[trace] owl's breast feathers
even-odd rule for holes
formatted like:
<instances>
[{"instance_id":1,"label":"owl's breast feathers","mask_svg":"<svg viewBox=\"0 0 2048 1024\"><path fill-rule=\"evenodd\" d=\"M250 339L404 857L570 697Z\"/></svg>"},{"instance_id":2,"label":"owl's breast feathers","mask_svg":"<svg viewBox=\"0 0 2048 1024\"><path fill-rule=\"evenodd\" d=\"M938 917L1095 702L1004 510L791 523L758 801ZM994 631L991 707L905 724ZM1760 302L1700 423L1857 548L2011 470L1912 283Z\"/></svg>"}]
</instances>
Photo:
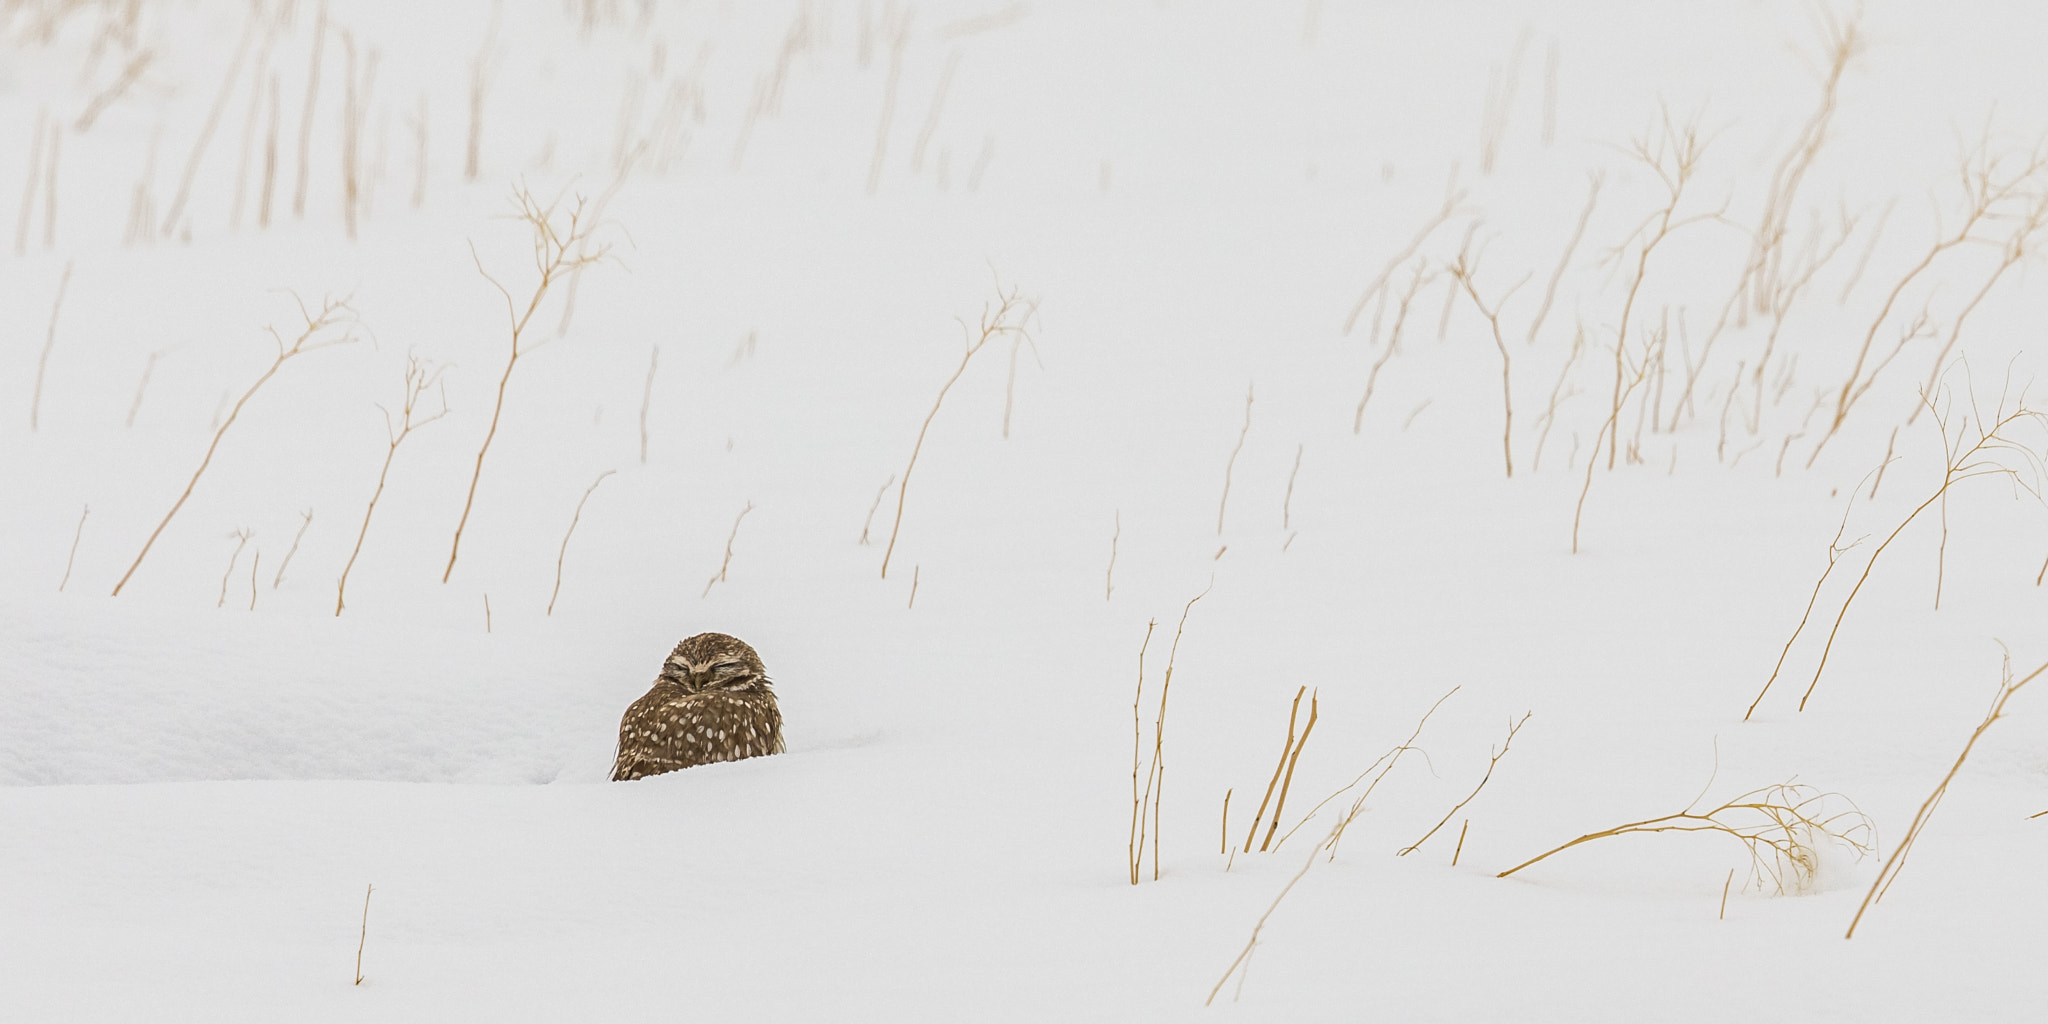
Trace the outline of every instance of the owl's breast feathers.
<instances>
[{"instance_id":1,"label":"owl's breast feathers","mask_svg":"<svg viewBox=\"0 0 2048 1024\"><path fill-rule=\"evenodd\" d=\"M618 753L612 779L629 780L700 765L784 752L780 715L771 693L688 692L673 682L662 680L628 708L621 723Z\"/></svg>"}]
</instances>

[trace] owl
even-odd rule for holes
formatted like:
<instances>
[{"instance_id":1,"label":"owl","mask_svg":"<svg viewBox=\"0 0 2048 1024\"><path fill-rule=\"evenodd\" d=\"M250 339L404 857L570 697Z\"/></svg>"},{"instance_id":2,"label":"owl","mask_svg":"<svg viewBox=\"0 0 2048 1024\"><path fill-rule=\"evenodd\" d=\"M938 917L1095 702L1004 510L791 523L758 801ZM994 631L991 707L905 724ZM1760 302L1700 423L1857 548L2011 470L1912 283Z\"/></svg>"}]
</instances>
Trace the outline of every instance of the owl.
<instances>
[{"instance_id":1,"label":"owl","mask_svg":"<svg viewBox=\"0 0 2048 1024\"><path fill-rule=\"evenodd\" d=\"M668 657L651 689L627 708L622 720L612 780L631 780L699 765L784 752L780 712L763 664L751 645L721 633L702 633L679 642Z\"/></svg>"}]
</instances>

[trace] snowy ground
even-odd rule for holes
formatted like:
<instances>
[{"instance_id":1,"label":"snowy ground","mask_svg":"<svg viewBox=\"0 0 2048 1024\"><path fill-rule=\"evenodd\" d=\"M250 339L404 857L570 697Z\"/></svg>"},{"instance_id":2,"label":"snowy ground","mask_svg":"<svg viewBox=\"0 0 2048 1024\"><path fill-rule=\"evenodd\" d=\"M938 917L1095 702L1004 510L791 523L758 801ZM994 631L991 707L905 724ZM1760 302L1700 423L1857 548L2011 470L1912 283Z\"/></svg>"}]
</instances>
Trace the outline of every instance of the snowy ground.
<instances>
[{"instance_id":1,"label":"snowy ground","mask_svg":"<svg viewBox=\"0 0 2048 1024\"><path fill-rule=\"evenodd\" d=\"M2036 50L2048 17L2025 6L1804 8L1773 4L1128 4L339 4L150 3L92 6L0 0L0 197L0 412L0 1019L41 1021L765 1019L2018 1020L2048 997L2036 936L2048 906L2048 724L2031 689L1977 743L1898 880L1845 942L1849 920L1999 688L2003 640L2018 678L2048 657L2039 424L2022 417L1993 456L2017 474L1961 481L1885 547L1850 606L1803 712L1830 627L1879 543L1942 485L1942 427L1915 407L1924 384L1964 448L2041 373L2047 173L2028 167L2048 121ZM616 721L678 638L707 629L740 635L763 653L788 718L789 754L610 785ZM1805 832L1784 893L1727 834L1606 837L1501 879L1495 875L1575 837L1793 780L1869 815L1872 854ZM511 374L452 574L441 582L510 351L503 283L522 311L535 290L531 226L511 217L513 191L604 205L594 242L610 255L545 295ZM1434 714L1329 851L1354 787L1269 852L1219 853L1223 805L1241 848L1301 686L1319 713L1291 781L1282 834ZM1134 725L1148 776L1163 673L1185 611L1165 720L1157 850L1130 884ZM336 592L386 457L409 354L445 368L394 458L336 616ZM1772 280L1793 299L1715 331L1777 197L1783 234ZM303 325L293 296L354 311L228 413ZM1031 316L971 358L911 452L976 326L1013 289ZM1971 209L1958 161L2001 190L1965 240L1913 270ZM1655 239L1687 126L1704 146L1661 240ZM1824 123L1829 32L1857 37ZM1846 550L1786 653L1839 527ZM1207 999L1282 891L1247 962ZM1617 349L1636 386L1613 416Z\"/></svg>"}]
</instances>

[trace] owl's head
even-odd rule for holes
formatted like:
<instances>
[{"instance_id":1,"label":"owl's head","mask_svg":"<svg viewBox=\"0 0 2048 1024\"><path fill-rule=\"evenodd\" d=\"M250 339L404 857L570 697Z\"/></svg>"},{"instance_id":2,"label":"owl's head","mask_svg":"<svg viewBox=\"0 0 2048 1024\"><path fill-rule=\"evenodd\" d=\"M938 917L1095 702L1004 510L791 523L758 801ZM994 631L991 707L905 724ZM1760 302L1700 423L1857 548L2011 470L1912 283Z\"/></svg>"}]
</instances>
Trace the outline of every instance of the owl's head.
<instances>
[{"instance_id":1,"label":"owl's head","mask_svg":"<svg viewBox=\"0 0 2048 1024\"><path fill-rule=\"evenodd\" d=\"M668 656L661 673L662 678L678 685L690 693L717 691L744 693L767 693L771 684L761 660L752 647L739 639L720 633L701 633L681 641Z\"/></svg>"}]
</instances>

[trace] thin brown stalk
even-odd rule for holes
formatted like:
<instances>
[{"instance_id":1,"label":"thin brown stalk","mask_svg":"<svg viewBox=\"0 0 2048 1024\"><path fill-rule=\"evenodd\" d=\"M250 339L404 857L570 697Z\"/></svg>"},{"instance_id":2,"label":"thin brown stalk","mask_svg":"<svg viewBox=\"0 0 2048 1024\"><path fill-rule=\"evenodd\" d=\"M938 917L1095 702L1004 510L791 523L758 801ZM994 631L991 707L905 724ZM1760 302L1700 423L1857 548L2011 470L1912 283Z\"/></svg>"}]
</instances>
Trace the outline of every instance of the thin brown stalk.
<instances>
[{"instance_id":1,"label":"thin brown stalk","mask_svg":"<svg viewBox=\"0 0 2048 1024\"><path fill-rule=\"evenodd\" d=\"M2023 261L2030 254L2029 243L2048 223L2048 196L2041 196L2034 204L2003 245L2001 261L1978 290L1957 314L1943 346L1934 358L1924 390L1931 393L1937 385L1948 356L1955 349L1965 322L2008 270ZM1917 404L1906 422L1912 424L1923 407Z\"/></svg>"},{"instance_id":2,"label":"thin brown stalk","mask_svg":"<svg viewBox=\"0 0 2048 1024\"><path fill-rule=\"evenodd\" d=\"M519 187L513 195L518 217L531 228L533 256L538 276L524 311L519 310L511 293L483 267L472 243L470 249L478 272L504 297L509 327L508 357L498 385L489 428L478 452L463 511L455 531L443 582L448 582L457 561L462 534L471 513L485 458L497 431L509 382L520 357L543 342L522 346L529 325L551 286L575 268L602 260L609 254L608 245L587 252L583 245L597 225L586 216L586 202L580 197L566 215L566 224L556 225L560 198L543 207L528 190Z\"/></svg>"},{"instance_id":3,"label":"thin brown stalk","mask_svg":"<svg viewBox=\"0 0 2048 1024\"><path fill-rule=\"evenodd\" d=\"M1223 533L1228 498L1235 461L1243 447L1251 425L1251 412L1254 399L1254 387L1248 387L1245 409L1245 420L1238 439L1226 463L1226 468L1219 508L1217 533L1220 537Z\"/></svg>"},{"instance_id":4,"label":"thin brown stalk","mask_svg":"<svg viewBox=\"0 0 2048 1024\"><path fill-rule=\"evenodd\" d=\"M440 411L415 421L420 401L426 392L436 386L445 367L433 367L412 355L408 355L401 393L401 415L395 427L387 409L378 407L384 415L387 431L388 448L375 487L367 505L358 536L338 581L335 615L339 617L345 606L345 588L348 577L364 543L376 505L384 490L390 469L401 444L415 430L448 414L444 391ZM310 509L300 531L301 537L312 519ZM281 582L284 566L280 565L277 582ZM296 537L291 551L298 549Z\"/></svg>"},{"instance_id":5,"label":"thin brown stalk","mask_svg":"<svg viewBox=\"0 0 2048 1024\"><path fill-rule=\"evenodd\" d=\"M1454 686L1428 708L1418 721L1416 727L1402 743L1386 751L1350 782L1334 791L1311 809L1289 832L1282 835L1273 848L1277 852L1291 836L1316 816L1322 808L1365 781L1367 776L1373 776L1372 780L1358 796L1327 840L1332 856L1345 828L1363 810L1365 801L1407 752L1421 750L1413 744L1427 722L1438 708L1462 687Z\"/></svg>"},{"instance_id":6,"label":"thin brown stalk","mask_svg":"<svg viewBox=\"0 0 2048 1024\"><path fill-rule=\"evenodd\" d=\"M1507 735L1498 751L1491 751L1488 768L1473 791L1451 809L1441 820L1419 839L1399 851L1397 855L1404 856L1415 851L1476 797L1490 778L1499 761L1506 755L1513 738L1532 713L1525 713L1521 719L1510 722ZM1458 846L1461 851L1464 836L1461 830ZM1456 863L1456 854L1452 863Z\"/></svg>"},{"instance_id":7,"label":"thin brown stalk","mask_svg":"<svg viewBox=\"0 0 2048 1024\"><path fill-rule=\"evenodd\" d=\"M1807 891L1819 864L1815 843L1824 839L1842 842L1863 855L1875 848L1875 827L1871 820L1840 794L1820 792L1809 786L1782 783L1746 792L1702 813L1692 805L1677 813L1623 824L1581 836L1497 874L1504 878L1560 852L1593 841L1622 835L1674 832L1722 833L1743 843L1751 856L1752 877L1760 884L1769 881L1780 894Z\"/></svg>"},{"instance_id":8,"label":"thin brown stalk","mask_svg":"<svg viewBox=\"0 0 2048 1024\"><path fill-rule=\"evenodd\" d=\"M1813 677L1800 701L1799 710L1803 711L1821 677L1842 623L1860 590L1869 578L1876 562L1893 541L1925 510L1943 498L1954 485L1981 476L2005 476L2033 491L2037 489L2019 478L2019 470L1997 461L1999 454L2010 454L2025 460L2029 471L2038 478L2041 470L2038 457L2003 433L2021 421L2039 423L2043 414L2029 408L2022 402L2013 413L2007 414L2000 410L1999 418L1988 431L1979 426L1979 439L1969 449L1959 451L1966 426L1959 425L1955 437L1950 440L1946 410L1935 413L1949 455L1942 481L1933 493L1902 520L1876 548L1837 614Z\"/></svg>"},{"instance_id":9,"label":"thin brown stalk","mask_svg":"<svg viewBox=\"0 0 2048 1024\"><path fill-rule=\"evenodd\" d=\"M47 363L55 342L58 318L72 273L73 265L71 261L67 261L53 305L46 332L46 340L39 356L30 412L31 432L38 430L40 399L47 368Z\"/></svg>"},{"instance_id":10,"label":"thin brown stalk","mask_svg":"<svg viewBox=\"0 0 2048 1024\"><path fill-rule=\"evenodd\" d=\"M1400 342L1409 310L1416 296L1424 286L1435 278L1435 274L1424 274L1424 262L1417 260L1409 287L1398 301L1396 318L1390 333L1387 348L1374 363L1369 372L1365 390L1354 414L1354 436L1362 429L1362 419L1366 406L1375 391L1377 378L1383 369L1400 350Z\"/></svg>"},{"instance_id":11,"label":"thin brown stalk","mask_svg":"<svg viewBox=\"0 0 2048 1024\"><path fill-rule=\"evenodd\" d=\"M914 603L918 588L921 571L921 565L914 563L913 572L913 580L906 606L906 610L914 609Z\"/></svg>"},{"instance_id":12,"label":"thin brown stalk","mask_svg":"<svg viewBox=\"0 0 2048 1024\"><path fill-rule=\"evenodd\" d=\"M123 97L152 62L155 55L153 50L143 48L132 56L121 73L113 83L92 98L74 123L74 130L81 135L90 131L99 116L109 107Z\"/></svg>"},{"instance_id":13,"label":"thin brown stalk","mask_svg":"<svg viewBox=\"0 0 2048 1024\"><path fill-rule=\"evenodd\" d=\"M1907 330L1892 353L1871 367L1871 353L1875 337L1908 287L1943 254L1974 239L1972 233L1981 223L2001 218L2010 199L2029 195L2035 179L2048 165L2048 153L2038 152L2029 155L2024 166L2015 173L2006 173L2007 161L1987 155L1988 136L1962 157L1960 175L1969 205L1960 228L1934 242L1916 264L1897 280L1869 326L1850 370L1836 396L1832 420L1806 463L1810 468L1826 445L1839 431L1857 401L1873 386L1879 374L1908 342L1921 334L1919 321ZM2036 223L2042 214L2034 213Z\"/></svg>"},{"instance_id":14,"label":"thin brown stalk","mask_svg":"<svg viewBox=\"0 0 2048 1024\"><path fill-rule=\"evenodd\" d=\"M1120 508L1113 511L1113 530L1110 557L1105 574L1105 601L1110 600L1113 593L1113 574L1120 534Z\"/></svg>"},{"instance_id":15,"label":"thin brown stalk","mask_svg":"<svg viewBox=\"0 0 2048 1024\"><path fill-rule=\"evenodd\" d=\"M249 581L251 598L250 596L249 610L253 612L256 607L258 595L257 581L261 552L259 547L253 554Z\"/></svg>"},{"instance_id":16,"label":"thin brown stalk","mask_svg":"<svg viewBox=\"0 0 2048 1024\"><path fill-rule=\"evenodd\" d=\"M497 49L497 39L502 13L502 4L495 4L485 37L471 63L468 84L468 104L469 118L466 147L464 178L469 181L477 180L479 172L484 106L500 54Z\"/></svg>"},{"instance_id":17,"label":"thin brown stalk","mask_svg":"<svg viewBox=\"0 0 2048 1024\"><path fill-rule=\"evenodd\" d=\"M1248 970L1249 960L1268 921L1295 886L1306 876L1318 858L1328 852L1333 858L1336 845L1345 829L1363 810L1363 794L1348 814L1336 823L1327 835L1309 852L1302 865L1281 889L1255 924L1245 945L1229 965L1205 1000L1205 1005L1211 1005L1223 986L1235 974L1239 979L1237 991L1240 996ZM1407 742L1386 753L1347 787L1337 792L1341 793L1355 785L1382 763L1386 763L1386 767L1367 789L1367 795L1390 770L1401 754L1412 747L1412 742L1435 709L1452 694L1448 693L1426 712ZM1335 798L1335 793L1323 803ZM1316 812L1310 811L1310 818ZM1303 818L1303 825L1309 819Z\"/></svg>"},{"instance_id":18,"label":"thin brown stalk","mask_svg":"<svg viewBox=\"0 0 2048 1024\"><path fill-rule=\"evenodd\" d=\"M927 147L938 126L952 80L962 55L962 48L956 45L950 52L936 85L929 110L915 142L911 157L911 169L913 174L921 172Z\"/></svg>"},{"instance_id":19,"label":"thin brown stalk","mask_svg":"<svg viewBox=\"0 0 2048 1024\"><path fill-rule=\"evenodd\" d=\"M1575 509L1572 539L1572 554L1579 552L1579 539L1584 507L1589 494L1594 473L1598 465L1598 451L1601 441L1618 430L1618 419L1623 402L1617 402L1595 438L1581 492ZM1642 364L1636 367L1623 389L1616 393L1624 401L1644 380L1648 371L1648 363L1646 359Z\"/></svg>"},{"instance_id":20,"label":"thin brown stalk","mask_svg":"<svg viewBox=\"0 0 2048 1024\"><path fill-rule=\"evenodd\" d=\"M41 175L43 142L48 133L48 111L46 106L38 109L36 124L32 137L18 217L14 251L17 256L25 255L37 188Z\"/></svg>"},{"instance_id":21,"label":"thin brown stalk","mask_svg":"<svg viewBox=\"0 0 2048 1024\"><path fill-rule=\"evenodd\" d=\"M221 583L220 592L216 608L224 607L226 592L240 553L247 545L253 534L246 527L238 530L230 536L237 540L237 544L231 555L230 563L225 571Z\"/></svg>"},{"instance_id":22,"label":"thin brown stalk","mask_svg":"<svg viewBox=\"0 0 2048 1024\"><path fill-rule=\"evenodd\" d=\"M1860 537L1846 545L1841 543L1850 513L1861 485L1860 480L1857 487L1852 489L1850 499L1845 508L1836 534L1829 544L1827 566L1817 580L1797 626L1783 647L1769 679L1745 712L1744 721L1749 720L1758 705L1774 683L1781 671L1792 647L1805 627L1829 577L1843 555L1864 541L1867 537ZM1866 476L1880 475L1890 460L1888 455L1886 461Z\"/></svg>"},{"instance_id":23,"label":"thin brown stalk","mask_svg":"<svg viewBox=\"0 0 2048 1024\"><path fill-rule=\"evenodd\" d=\"M1481 254L1470 249L1469 245L1461 252L1456 263L1450 268L1450 272L1477 309L1488 322L1502 365L1503 406L1504 410L1502 441L1506 476L1511 479L1513 475L1513 466L1511 440L1513 415L1510 370L1510 356L1500 328L1499 315L1503 303L1528 280L1527 276L1503 293L1491 308L1480 297L1472 281L1477 272Z\"/></svg>"},{"instance_id":24,"label":"thin brown stalk","mask_svg":"<svg viewBox=\"0 0 2048 1024\"><path fill-rule=\"evenodd\" d=\"M1289 756L1295 745L1295 729L1300 701L1307 691L1307 686L1300 686L1292 702L1283 749L1275 767L1273 775L1245 840L1244 849L1248 853L1257 837L1259 825L1263 822L1266 810L1286 768Z\"/></svg>"},{"instance_id":25,"label":"thin brown stalk","mask_svg":"<svg viewBox=\"0 0 2048 1024\"><path fill-rule=\"evenodd\" d=\"M907 493L907 488L925 437L949 390L961 377L974 356L993 338L999 335L1024 333L1033 307L1021 297L1021 293L1014 288L1007 294L1003 294L998 286L999 303L992 314L985 304L979 325L980 333L978 337L973 336L962 321L963 333L967 334L967 344L961 362L941 388L921 427L899 486L898 504L890 538L881 567L880 577L886 580L888 567L899 535Z\"/></svg>"},{"instance_id":26,"label":"thin brown stalk","mask_svg":"<svg viewBox=\"0 0 2048 1024\"><path fill-rule=\"evenodd\" d=\"M90 511L89 504L84 506L74 534L74 540L67 558L66 568L58 589L61 593L65 589L71 576L76 554L82 535L83 527Z\"/></svg>"},{"instance_id":27,"label":"thin brown stalk","mask_svg":"<svg viewBox=\"0 0 2048 1024\"><path fill-rule=\"evenodd\" d=\"M1650 258L1660 244L1680 228L1693 223L1718 219L1722 211L1677 218L1677 209L1703 155L1704 145L1694 124L1675 126L1666 110L1661 121L1661 133L1653 144L1649 139L1634 140L1629 153L1650 168L1666 188L1667 202L1640 225L1622 247L1637 237L1645 238L1637 254L1617 328L1611 413L1617 423L1624 404L1624 368L1627 340L1633 309L1646 277ZM1614 469L1618 450L1618 430L1609 430L1607 468Z\"/></svg>"},{"instance_id":28,"label":"thin brown stalk","mask_svg":"<svg viewBox=\"0 0 2048 1024\"><path fill-rule=\"evenodd\" d=\"M1160 824L1166 763L1164 756L1164 735L1170 687L1177 657L1178 646L1184 634L1186 622L1193 606L1213 589L1214 581L1213 575L1208 586L1200 593L1191 598L1184 607L1169 654L1169 659L1162 680L1159 703L1155 719L1154 743L1147 788L1151 796L1152 878L1158 882L1160 875L1159 851L1163 840Z\"/></svg>"},{"instance_id":29,"label":"thin brown stalk","mask_svg":"<svg viewBox=\"0 0 2048 1024\"><path fill-rule=\"evenodd\" d=\"M1291 470L1283 502L1283 530L1291 530L1291 500L1306 444L1298 444L1296 457Z\"/></svg>"},{"instance_id":30,"label":"thin brown stalk","mask_svg":"<svg viewBox=\"0 0 2048 1024\"><path fill-rule=\"evenodd\" d=\"M604 479L617 471L608 469L597 476L581 497L566 531L558 553L557 572L545 615L551 616L559 595L567 549L587 500ZM726 561L729 565L731 553L731 539L727 546ZM718 576L714 577L714 582L725 577L723 567ZM746 510L751 511L751 502ZM736 521L734 532L738 532ZM707 584L707 593L711 584Z\"/></svg>"},{"instance_id":31,"label":"thin brown stalk","mask_svg":"<svg viewBox=\"0 0 2048 1024\"><path fill-rule=\"evenodd\" d=\"M2015 683L2012 678L2009 653L2004 660L2003 677L1989 711L1973 731L1951 768L1919 808L1904 837L1885 860L1845 934L1845 939L1852 938L1863 915L1872 903L1879 901L1895 880L1914 844L1979 739L2004 715L2007 702L2023 688L2048 671L2047 662Z\"/></svg>"},{"instance_id":32,"label":"thin brown stalk","mask_svg":"<svg viewBox=\"0 0 2048 1024\"><path fill-rule=\"evenodd\" d=\"M250 164L268 71L268 65L276 34L274 26L265 30L263 44L258 53L257 62L250 79L248 98L236 161L236 174L229 222L230 230L239 231L247 195Z\"/></svg>"},{"instance_id":33,"label":"thin brown stalk","mask_svg":"<svg viewBox=\"0 0 2048 1024\"><path fill-rule=\"evenodd\" d=\"M1143 848L1147 835L1144 825L1149 804L1151 779L1148 774L1142 798L1139 783L1142 761L1142 707L1144 679L1144 658L1157 622L1153 620L1148 622L1147 631L1138 656L1138 679L1133 702L1133 730L1132 813L1128 851L1129 883L1139 885Z\"/></svg>"},{"instance_id":34,"label":"thin brown stalk","mask_svg":"<svg viewBox=\"0 0 2048 1024\"><path fill-rule=\"evenodd\" d=\"M895 475L891 474L885 482L879 489L868 513L858 543L863 546L870 545L869 535L873 518L888 489L895 481Z\"/></svg>"},{"instance_id":35,"label":"thin brown stalk","mask_svg":"<svg viewBox=\"0 0 2048 1024\"><path fill-rule=\"evenodd\" d=\"M280 79L278 73L272 72L269 79L268 98L269 117L265 136L262 186L259 193L258 228L267 228L270 222L275 189L281 120Z\"/></svg>"},{"instance_id":36,"label":"thin brown stalk","mask_svg":"<svg viewBox=\"0 0 2048 1024\"><path fill-rule=\"evenodd\" d=\"M1371 302L1381 294L1396 269L1407 262L1436 230L1458 214L1467 192L1455 189L1455 175L1447 186L1446 196L1437 213L1423 225L1403 248L1387 261L1381 272L1370 282L1346 318L1343 333L1348 336L1356 325L1357 320Z\"/></svg>"},{"instance_id":37,"label":"thin brown stalk","mask_svg":"<svg viewBox=\"0 0 2048 1024\"><path fill-rule=\"evenodd\" d=\"M1469 827L1469 819L1465 819L1461 827L1458 840L1454 850L1454 855L1450 866L1457 867Z\"/></svg>"},{"instance_id":38,"label":"thin brown stalk","mask_svg":"<svg viewBox=\"0 0 2048 1024\"><path fill-rule=\"evenodd\" d=\"M654 345L651 352L650 362L643 393L643 403L639 418L639 430L640 440L639 461L644 466L647 461L649 438L647 423L653 387L658 365L659 345Z\"/></svg>"},{"instance_id":39,"label":"thin brown stalk","mask_svg":"<svg viewBox=\"0 0 2048 1024\"><path fill-rule=\"evenodd\" d=\"M1300 756L1311 734L1318 717L1318 694L1311 693L1311 713L1293 750L1287 761L1286 771L1265 840L1261 845L1262 852L1268 849L1273 841L1283 815L1285 801L1291 788L1291 782Z\"/></svg>"},{"instance_id":40,"label":"thin brown stalk","mask_svg":"<svg viewBox=\"0 0 2048 1024\"><path fill-rule=\"evenodd\" d=\"M292 543L283 559L273 580L273 591L280 586L286 571L313 519L313 508L301 513L302 519L302 525L295 534Z\"/></svg>"},{"instance_id":41,"label":"thin brown stalk","mask_svg":"<svg viewBox=\"0 0 2048 1024\"><path fill-rule=\"evenodd\" d=\"M55 249L58 205L58 194L57 185L63 134L61 126L53 124L50 130L49 147L43 182L44 214L42 242L45 251Z\"/></svg>"},{"instance_id":42,"label":"thin brown stalk","mask_svg":"<svg viewBox=\"0 0 2048 1024\"><path fill-rule=\"evenodd\" d=\"M1721 898L1720 909L1716 919L1725 920L1725 911L1728 897L1736 868L1731 868L1724 882L1724 888Z\"/></svg>"},{"instance_id":43,"label":"thin brown stalk","mask_svg":"<svg viewBox=\"0 0 2048 1024\"><path fill-rule=\"evenodd\" d=\"M146 541L112 592L117 597L140 566L159 537L188 499L214 456L221 441L236 421L243 408L268 381L290 360L311 351L353 341L353 336L344 331L341 337L328 340L315 340L331 328L352 318L355 313L345 300L327 299L318 314L310 313L301 303L299 310L304 323L303 329L289 345L273 328L266 328L275 340L278 352L273 362L233 405L227 416L218 426L202 460L180 495Z\"/></svg>"},{"instance_id":44,"label":"thin brown stalk","mask_svg":"<svg viewBox=\"0 0 2048 1024\"><path fill-rule=\"evenodd\" d=\"M1758 313L1770 312L1775 302L1772 294L1780 288L1784 243L1799 187L1829 137L1829 127L1838 106L1839 87L1851 59L1863 49L1857 17L1838 23L1830 12L1822 8L1826 66L1819 102L1772 173L1764 211L1754 237L1752 255L1736 288L1737 300L1746 295Z\"/></svg>"},{"instance_id":45,"label":"thin brown stalk","mask_svg":"<svg viewBox=\"0 0 2048 1024\"><path fill-rule=\"evenodd\" d=\"M218 126L220 118L232 94L244 60L260 20L261 6L252 4L245 21L245 26L218 91L188 158L174 199L159 231L161 235L168 237L174 234L182 217L198 167Z\"/></svg>"},{"instance_id":46,"label":"thin brown stalk","mask_svg":"<svg viewBox=\"0 0 2048 1024\"><path fill-rule=\"evenodd\" d=\"M321 0L315 22L311 54L309 58L308 77L297 148L297 173L293 209L294 219L303 219L307 194L310 170L310 150L313 121L318 99L324 43L327 33L327 0Z\"/></svg>"},{"instance_id":47,"label":"thin brown stalk","mask_svg":"<svg viewBox=\"0 0 2048 1024\"><path fill-rule=\"evenodd\" d=\"M1573 345L1553 387L1544 415L1539 420L1540 426L1537 446L1532 459L1532 471L1540 471L1540 460L1544 450L1549 432L1555 424L1557 411L1560 404L1577 394L1579 390L1575 386L1567 390L1571 372L1584 349L1585 333L1582 325L1575 331Z\"/></svg>"},{"instance_id":48,"label":"thin brown stalk","mask_svg":"<svg viewBox=\"0 0 2048 1024\"><path fill-rule=\"evenodd\" d=\"M700 597L708 597L709 592L716 583L726 581L739 527L747 515L756 507L749 501L736 518L726 543L720 569L708 581ZM914 601L914 587L912 600Z\"/></svg>"},{"instance_id":49,"label":"thin brown stalk","mask_svg":"<svg viewBox=\"0 0 2048 1024\"><path fill-rule=\"evenodd\" d=\"M374 886L366 886L365 901L359 938L359 943L354 984L358 986L363 982L363 976L361 966L363 951L366 944L367 926L367 917L371 893Z\"/></svg>"},{"instance_id":50,"label":"thin brown stalk","mask_svg":"<svg viewBox=\"0 0 2048 1024\"><path fill-rule=\"evenodd\" d=\"M1603 175L1589 174L1589 195L1573 234L1562 252L1547 285L1543 300L1530 324L1524 343L1532 345L1553 304L1560 282L1569 268L1571 257L1582 240L1596 205L1603 182ZM1554 47L1551 53L1554 59L1555 53Z\"/></svg>"},{"instance_id":51,"label":"thin brown stalk","mask_svg":"<svg viewBox=\"0 0 2048 1024\"><path fill-rule=\"evenodd\" d=\"M901 14L894 28L883 102L877 127L874 149L867 178L866 191L869 195L877 194L880 184L903 65L904 52L909 39L911 25L916 13L913 7Z\"/></svg>"}]
</instances>

